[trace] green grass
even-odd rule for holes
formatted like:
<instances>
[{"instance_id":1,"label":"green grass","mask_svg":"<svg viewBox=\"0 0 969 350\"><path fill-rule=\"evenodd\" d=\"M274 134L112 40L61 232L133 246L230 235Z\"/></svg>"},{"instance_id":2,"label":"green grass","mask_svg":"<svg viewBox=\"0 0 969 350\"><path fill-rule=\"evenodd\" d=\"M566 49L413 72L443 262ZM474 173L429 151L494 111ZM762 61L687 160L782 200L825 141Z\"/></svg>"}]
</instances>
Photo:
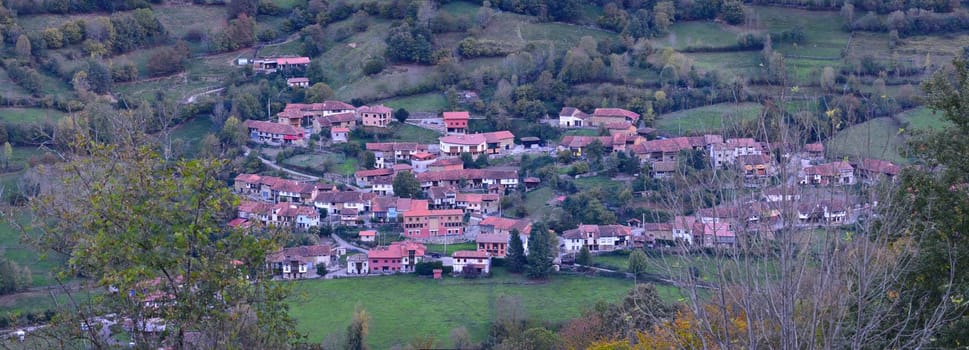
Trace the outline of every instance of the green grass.
<instances>
[{"instance_id":1,"label":"green grass","mask_svg":"<svg viewBox=\"0 0 969 350\"><path fill-rule=\"evenodd\" d=\"M553 206L547 205L547 202L552 199L555 194L550 187L543 187L526 193L525 206L528 210L529 217L535 220L545 220L550 213L552 212Z\"/></svg>"},{"instance_id":2,"label":"green grass","mask_svg":"<svg viewBox=\"0 0 969 350\"><path fill-rule=\"evenodd\" d=\"M30 92L24 89L15 83L10 78L5 69L0 68L0 92L3 96L12 97L26 97L31 95Z\"/></svg>"},{"instance_id":3,"label":"green grass","mask_svg":"<svg viewBox=\"0 0 969 350\"><path fill-rule=\"evenodd\" d=\"M559 323L578 316L582 308L591 306L599 301L616 302L632 287L632 281L624 280L575 276L552 276L549 281L542 283L530 283L516 276L508 275L498 268L494 277L476 280L453 278L434 280L408 275L297 282L296 289L297 299L292 301L291 315L298 321L298 330L308 335L308 342L318 342L330 334L342 334L350 323L355 307L364 308L371 317L369 343L371 348L384 349L406 342L417 336L432 336L440 342L436 346L446 347L451 345L447 339L451 329L463 326L467 327L475 341L484 341L489 324L494 317L495 304L500 296L519 297L529 317L555 323ZM667 287L657 286L667 297L674 293Z\"/></svg>"},{"instance_id":4,"label":"green grass","mask_svg":"<svg viewBox=\"0 0 969 350\"><path fill-rule=\"evenodd\" d=\"M29 268L31 273L33 286L46 286L53 283L51 274L54 269L65 260L53 255L45 257L38 253L36 249L28 243L23 241L24 236L22 232L14 227L9 220L14 220L23 224L27 223L28 219L23 211L16 208L4 209L6 215L0 223L0 254L21 266Z\"/></svg>"},{"instance_id":5,"label":"green grass","mask_svg":"<svg viewBox=\"0 0 969 350\"><path fill-rule=\"evenodd\" d=\"M952 123L944 119L944 118L941 112L935 112L925 107L920 107L899 114L899 118L906 123L905 130L922 131L929 131L942 130L951 127Z\"/></svg>"},{"instance_id":6,"label":"green grass","mask_svg":"<svg viewBox=\"0 0 969 350\"><path fill-rule=\"evenodd\" d=\"M798 45L787 43L777 43L773 45L774 50L779 51L787 55L817 56L822 57L840 58L840 52L847 44L849 34L841 29L844 22L838 11L812 11L778 7L762 6L750 6L751 9L771 33L777 33L800 26L805 34L805 42Z\"/></svg>"},{"instance_id":7,"label":"green grass","mask_svg":"<svg viewBox=\"0 0 969 350\"><path fill-rule=\"evenodd\" d=\"M590 177L584 177L574 180L575 183L580 190L585 190L598 187L604 189L608 187L621 187L627 185L627 183L619 181L615 181L610 178L606 176L594 176Z\"/></svg>"},{"instance_id":8,"label":"green grass","mask_svg":"<svg viewBox=\"0 0 969 350\"><path fill-rule=\"evenodd\" d=\"M410 112L424 112L438 114L446 109L447 105L447 100L443 93L434 92L402 97L400 97L384 100L378 102L395 109L403 108Z\"/></svg>"},{"instance_id":9,"label":"green grass","mask_svg":"<svg viewBox=\"0 0 969 350\"><path fill-rule=\"evenodd\" d=\"M303 51L302 43L298 39L290 42L282 44L264 47L259 50L259 56L263 57L286 56L301 56Z\"/></svg>"},{"instance_id":10,"label":"green grass","mask_svg":"<svg viewBox=\"0 0 969 350\"><path fill-rule=\"evenodd\" d=\"M562 136L599 136L599 130L595 129L571 129L564 132Z\"/></svg>"},{"instance_id":11,"label":"green grass","mask_svg":"<svg viewBox=\"0 0 969 350\"><path fill-rule=\"evenodd\" d=\"M701 53L687 53L686 56L692 59L695 67L702 71L711 71L715 70L732 75L753 76L765 68L760 66L762 63L760 52L752 51L742 51L740 52L723 52Z\"/></svg>"},{"instance_id":12,"label":"green grass","mask_svg":"<svg viewBox=\"0 0 969 350\"><path fill-rule=\"evenodd\" d=\"M226 25L226 7L222 6L202 6L187 4L153 6L152 10L158 19L171 34L173 38L180 39L191 30L197 30L203 33L215 33L224 29Z\"/></svg>"},{"instance_id":13,"label":"green grass","mask_svg":"<svg viewBox=\"0 0 969 350\"><path fill-rule=\"evenodd\" d=\"M685 22L677 22L670 27L670 34L662 38L656 40L657 45L671 47L677 50L682 50L687 48L710 47L728 47L736 44L739 31L732 27L717 23L705 21L689 21Z\"/></svg>"},{"instance_id":14,"label":"green grass","mask_svg":"<svg viewBox=\"0 0 969 350\"><path fill-rule=\"evenodd\" d=\"M441 244L425 244L428 252L442 253L449 256L453 254L455 251L466 250L471 250L473 251L477 249L477 246L475 242L461 242L463 243L448 244L445 250L445 245Z\"/></svg>"},{"instance_id":15,"label":"green grass","mask_svg":"<svg viewBox=\"0 0 969 350\"><path fill-rule=\"evenodd\" d=\"M740 104L719 104L697 108L689 109L672 113L661 115L656 119L655 126L660 130L670 134L679 135L688 135L715 132L728 128L742 120L755 120L761 112L761 104L753 103L742 103Z\"/></svg>"},{"instance_id":16,"label":"green grass","mask_svg":"<svg viewBox=\"0 0 969 350\"><path fill-rule=\"evenodd\" d=\"M831 139L826 142L826 148L834 160L845 156L852 157L866 157L887 160L899 163L907 163L906 158L901 155L900 151L904 146L904 138L899 132L900 127L892 118L876 118L860 124L852 126L838 132Z\"/></svg>"},{"instance_id":17,"label":"green grass","mask_svg":"<svg viewBox=\"0 0 969 350\"><path fill-rule=\"evenodd\" d=\"M318 153L297 155L284 160L283 164L291 165L315 170L320 173L333 172L337 172L341 174L348 174L352 175L357 169L358 161L356 158L347 158L341 154L331 153L318 154Z\"/></svg>"},{"instance_id":18,"label":"green grass","mask_svg":"<svg viewBox=\"0 0 969 350\"><path fill-rule=\"evenodd\" d=\"M9 123L34 123L46 120L56 121L65 116L67 114L58 110L35 108L0 108L0 120Z\"/></svg>"},{"instance_id":19,"label":"green grass","mask_svg":"<svg viewBox=\"0 0 969 350\"><path fill-rule=\"evenodd\" d=\"M470 16L467 18L473 19L480 7L472 3L463 1L452 1L440 6L439 12L446 12L453 16Z\"/></svg>"},{"instance_id":20,"label":"green grass","mask_svg":"<svg viewBox=\"0 0 969 350\"><path fill-rule=\"evenodd\" d=\"M201 141L208 133L216 133L214 126L208 116L199 116L185 122L174 128L171 135L172 139L182 139L185 143L186 150L187 155L191 156L196 154L200 151Z\"/></svg>"},{"instance_id":21,"label":"green grass","mask_svg":"<svg viewBox=\"0 0 969 350\"><path fill-rule=\"evenodd\" d=\"M395 125L392 139L386 141L411 142L423 143L425 144L438 143L438 139L442 135L432 130L408 124L398 124Z\"/></svg>"}]
</instances>

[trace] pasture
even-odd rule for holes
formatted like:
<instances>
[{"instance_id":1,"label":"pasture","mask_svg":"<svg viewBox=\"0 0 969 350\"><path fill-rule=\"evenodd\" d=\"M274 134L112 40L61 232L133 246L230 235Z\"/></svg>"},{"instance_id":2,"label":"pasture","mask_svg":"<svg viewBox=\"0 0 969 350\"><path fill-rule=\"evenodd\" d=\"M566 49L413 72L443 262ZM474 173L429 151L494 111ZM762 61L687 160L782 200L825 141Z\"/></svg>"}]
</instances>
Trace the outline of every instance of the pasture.
<instances>
[{"instance_id":1,"label":"pasture","mask_svg":"<svg viewBox=\"0 0 969 350\"><path fill-rule=\"evenodd\" d=\"M447 277L441 281L409 275L305 281L296 282L291 314L298 322L297 330L307 334L309 343L319 342L329 335L342 335L350 323L355 308L362 308L371 316L368 342L372 349L387 349L396 344L403 344L417 336L432 336L440 347L451 346L448 336L451 329L466 326L475 342L484 340L490 323L495 317L496 303L507 297L520 299L528 318L540 319L556 324L579 316L581 309L592 305L599 301L616 302L634 285L630 280L563 275L552 275L548 281L534 282L507 273L497 268L493 277L471 280ZM657 286L663 295L670 297L675 293L671 288Z\"/></svg>"},{"instance_id":2,"label":"pasture","mask_svg":"<svg viewBox=\"0 0 969 350\"><path fill-rule=\"evenodd\" d=\"M863 123L851 126L838 132L829 140L825 144L829 158L834 159L845 157L866 157L887 160L899 163L907 163L907 159L902 154L905 140L900 131L900 126L891 118L876 118Z\"/></svg>"},{"instance_id":3,"label":"pasture","mask_svg":"<svg viewBox=\"0 0 969 350\"><path fill-rule=\"evenodd\" d=\"M757 103L741 103L739 104L719 104L685 110L658 116L655 123L655 128L672 135L689 135L716 132L733 126L742 121L757 119L761 112L761 105Z\"/></svg>"}]
</instances>

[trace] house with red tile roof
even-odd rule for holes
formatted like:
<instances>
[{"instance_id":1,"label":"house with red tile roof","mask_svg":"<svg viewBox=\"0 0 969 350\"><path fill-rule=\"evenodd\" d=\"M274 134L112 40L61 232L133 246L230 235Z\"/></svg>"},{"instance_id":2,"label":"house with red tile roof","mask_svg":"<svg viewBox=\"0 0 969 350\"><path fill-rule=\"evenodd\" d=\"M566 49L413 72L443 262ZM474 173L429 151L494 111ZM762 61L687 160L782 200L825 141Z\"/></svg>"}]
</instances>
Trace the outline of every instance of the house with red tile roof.
<instances>
[{"instance_id":1,"label":"house with red tile roof","mask_svg":"<svg viewBox=\"0 0 969 350\"><path fill-rule=\"evenodd\" d=\"M478 217L498 212L500 196L498 194L486 193L457 193L455 199L455 205L458 209L462 209L465 213L469 213L474 216Z\"/></svg>"},{"instance_id":2,"label":"house with red tile roof","mask_svg":"<svg viewBox=\"0 0 969 350\"><path fill-rule=\"evenodd\" d=\"M287 57L261 58L252 60L253 70L256 73L264 73L262 74L274 73L281 70L302 69L307 68L310 63L310 57Z\"/></svg>"},{"instance_id":3,"label":"house with red tile roof","mask_svg":"<svg viewBox=\"0 0 969 350\"><path fill-rule=\"evenodd\" d=\"M255 142L276 146L305 146L304 132L302 130L286 124L274 123L266 121L246 120L243 125L249 130L251 140Z\"/></svg>"},{"instance_id":4,"label":"house with red tile roof","mask_svg":"<svg viewBox=\"0 0 969 350\"><path fill-rule=\"evenodd\" d=\"M459 158L439 158L433 162L428 165L427 172L453 171L464 170L463 161Z\"/></svg>"},{"instance_id":5,"label":"house with red tile roof","mask_svg":"<svg viewBox=\"0 0 969 350\"><path fill-rule=\"evenodd\" d=\"M274 277L285 279L299 279L317 277L316 270L317 266L328 266L332 261L332 249L329 245L322 244L318 245L302 246L286 248L282 249L267 256L267 264Z\"/></svg>"},{"instance_id":6,"label":"house with red tile roof","mask_svg":"<svg viewBox=\"0 0 969 350\"><path fill-rule=\"evenodd\" d=\"M362 106L357 109L357 113L360 117L363 126L384 128L388 126L393 119L392 118L393 110L381 104L373 106Z\"/></svg>"},{"instance_id":7,"label":"house with red tile roof","mask_svg":"<svg viewBox=\"0 0 969 350\"><path fill-rule=\"evenodd\" d=\"M579 225L577 229L568 230L562 233L562 237L565 243L565 250L569 252L578 252L584 245L591 251L609 251L626 248L630 243L631 229L630 227L618 225Z\"/></svg>"},{"instance_id":8,"label":"house with red tile roof","mask_svg":"<svg viewBox=\"0 0 969 350\"><path fill-rule=\"evenodd\" d=\"M288 78L287 81L287 86L297 88L304 88L309 87L309 79L305 77L295 77L293 78Z\"/></svg>"},{"instance_id":9,"label":"house with red tile roof","mask_svg":"<svg viewBox=\"0 0 969 350\"><path fill-rule=\"evenodd\" d=\"M889 161L865 158L858 162L857 167L858 174L861 179L867 183L874 183L883 179L894 182L901 170L901 167Z\"/></svg>"},{"instance_id":10,"label":"house with red tile roof","mask_svg":"<svg viewBox=\"0 0 969 350\"><path fill-rule=\"evenodd\" d=\"M250 197L258 198L264 201L275 203L277 202L308 203L314 193L320 190L323 186L331 189L333 185L315 184L306 182L302 182L270 176L262 176L254 174L240 174L235 178L233 186L235 192Z\"/></svg>"},{"instance_id":11,"label":"house with red tile roof","mask_svg":"<svg viewBox=\"0 0 969 350\"><path fill-rule=\"evenodd\" d=\"M409 198L387 197L377 197L372 200L373 205L370 211L372 221L381 222L395 221L405 213L409 211L414 200Z\"/></svg>"},{"instance_id":12,"label":"house with red tile roof","mask_svg":"<svg viewBox=\"0 0 969 350\"><path fill-rule=\"evenodd\" d=\"M346 192L319 192L312 198L312 202L316 208L324 210L331 215L338 215L343 209L351 209L358 213L369 211L376 194L363 192L344 191Z\"/></svg>"},{"instance_id":13,"label":"house with red tile roof","mask_svg":"<svg viewBox=\"0 0 969 350\"><path fill-rule=\"evenodd\" d=\"M514 134L506 130L492 132L482 133L485 137L486 147L486 152L489 154L500 154L510 150L515 147L514 140Z\"/></svg>"},{"instance_id":14,"label":"house with red tile roof","mask_svg":"<svg viewBox=\"0 0 969 350\"><path fill-rule=\"evenodd\" d=\"M428 209L428 204L426 200L416 200L412 202L410 210L403 214L402 224L405 236L409 238L426 238L442 236L461 235L464 233L463 211L458 209Z\"/></svg>"},{"instance_id":15,"label":"house with red tile roof","mask_svg":"<svg viewBox=\"0 0 969 350\"><path fill-rule=\"evenodd\" d=\"M559 149L571 151L574 156L582 158L584 149L594 142L599 141L607 153L614 152L617 139L611 136L580 136L571 135L563 137L560 143ZM623 136L621 148L624 147L625 138Z\"/></svg>"},{"instance_id":16,"label":"house with red tile roof","mask_svg":"<svg viewBox=\"0 0 969 350\"><path fill-rule=\"evenodd\" d=\"M424 259L426 248L423 244L410 241L392 242L389 246L376 247L368 251L367 256L369 273L383 273L414 272L415 266Z\"/></svg>"},{"instance_id":17,"label":"house with red tile roof","mask_svg":"<svg viewBox=\"0 0 969 350\"><path fill-rule=\"evenodd\" d=\"M711 163L717 167L726 167L735 164L737 157L748 155L761 155L765 154L765 150L762 144L751 138L735 138L728 139L723 143L712 145L710 151Z\"/></svg>"},{"instance_id":18,"label":"house with red tile roof","mask_svg":"<svg viewBox=\"0 0 969 350\"><path fill-rule=\"evenodd\" d=\"M470 188L477 189L488 188L492 186L496 186L502 188L516 188L518 185L518 175L517 170L479 169L464 169L460 170L451 170L428 172L422 173L417 175L417 179L422 185L422 189L426 190L432 187L447 186Z\"/></svg>"},{"instance_id":19,"label":"house with red tile roof","mask_svg":"<svg viewBox=\"0 0 969 350\"><path fill-rule=\"evenodd\" d=\"M374 165L378 168L389 168L401 161L409 161L416 153L426 153L428 149L427 145L415 143L389 142L384 142L380 143L366 143L365 149L374 153L376 161Z\"/></svg>"},{"instance_id":20,"label":"house with red tile roof","mask_svg":"<svg viewBox=\"0 0 969 350\"><path fill-rule=\"evenodd\" d=\"M525 251L527 254L528 248L529 238L532 226L532 221L525 219L513 219L491 216L484 219L478 223L481 234L497 234L510 236L510 235L513 230L517 230ZM483 248L479 244L479 249Z\"/></svg>"},{"instance_id":21,"label":"house with red tile roof","mask_svg":"<svg viewBox=\"0 0 969 350\"><path fill-rule=\"evenodd\" d=\"M464 153L468 153L475 157L485 153L487 147L485 135L480 134L450 134L439 138L439 143L440 155L448 157L457 157Z\"/></svg>"},{"instance_id":22,"label":"house with red tile roof","mask_svg":"<svg viewBox=\"0 0 969 350\"><path fill-rule=\"evenodd\" d=\"M330 129L330 139L333 144L337 144L344 143L348 142L349 137L350 129L345 127L335 127Z\"/></svg>"},{"instance_id":23,"label":"house with red tile roof","mask_svg":"<svg viewBox=\"0 0 969 350\"><path fill-rule=\"evenodd\" d=\"M462 251L455 251L452 255L452 259L453 273L475 276L490 274L491 262L491 255L485 252L477 251L464 250Z\"/></svg>"},{"instance_id":24,"label":"house with red tile roof","mask_svg":"<svg viewBox=\"0 0 969 350\"><path fill-rule=\"evenodd\" d=\"M731 224L725 221L718 221L720 222L704 223L697 222L693 224L694 242L698 242L699 246L710 247L721 245L731 245L736 243L736 234L733 229Z\"/></svg>"},{"instance_id":25,"label":"house with red tile roof","mask_svg":"<svg viewBox=\"0 0 969 350\"><path fill-rule=\"evenodd\" d=\"M443 112L443 120L445 124L446 134L450 135L453 134L466 134L468 130L468 125L470 117L469 113L465 111L453 112Z\"/></svg>"},{"instance_id":26,"label":"house with red tile roof","mask_svg":"<svg viewBox=\"0 0 969 350\"><path fill-rule=\"evenodd\" d=\"M357 234L359 235L361 241L366 242L374 242L376 241L377 231L373 230L363 230L365 231L361 231Z\"/></svg>"},{"instance_id":27,"label":"house with red tile roof","mask_svg":"<svg viewBox=\"0 0 969 350\"><path fill-rule=\"evenodd\" d=\"M563 107L559 113L558 126L564 128L572 128L588 126L586 121L592 117L588 114L583 112L577 108L573 107Z\"/></svg>"},{"instance_id":28,"label":"house with red tile roof","mask_svg":"<svg viewBox=\"0 0 969 350\"><path fill-rule=\"evenodd\" d=\"M825 148L823 144L819 142L815 143L805 144L804 151L810 159L819 160L824 158Z\"/></svg>"},{"instance_id":29,"label":"house with red tile roof","mask_svg":"<svg viewBox=\"0 0 969 350\"><path fill-rule=\"evenodd\" d=\"M371 182L377 177L392 176L394 175L394 170L387 168L379 168L377 169L361 170L354 172L355 185L362 188L370 187Z\"/></svg>"},{"instance_id":30,"label":"house with red tile roof","mask_svg":"<svg viewBox=\"0 0 969 350\"><path fill-rule=\"evenodd\" d=\"M761 154L752 154L750 155L742 155L736 157L736 163L745 178L745 182L748 183L754 180L765 180L774 174L773 160L769 156Z\"/></svg>"},{"instance_id":31,"label":"house with red tile roof","mask_svg":"<svg viewBox=\"0 0 969 350\"><path fill-rule=\"evenodd\" d=\"M854 168L849 162L840 161L811 166L806 167L802 170L803 174L798 182L804 185L810 184L823 186L834 185L851 185L855 183Z\"/></svg>"},{"instance_id":32,"label":"house with red tile roof","mask_svg":"<svg viewBox=\"0 0 969 350\"><path fill-rule=\"evenodd\" d=\"M612 123L621 123L634 124L638 123L640 115L637 113L621 108L596 108L586 123L590 126L603 126Z\"/></svg>"},{"instance_id":33,"label":"house with red tile roof","mask_svg":"<svg viewBox=\"0 0 969 350\"><path fill-rule=\"evenodd\" d=\"M436 155L430 153L424 152L420 152L414 154L411 158L411 162L412 170L416 173L422 173L428 171L430 164L434 163L438 159Z\"/></svg>"},{"instance_id":34,"label":"house with red tile roof","mask_svg":"<svg viewBox=\"0 0 969 350\"><path fill-rule=\"evenodd\" d=\"M506 257L509 244L509 234L505 233L481 233L476 236L477 251L488 254L495 257L500 258Z\"/></svg>"}]
</instances>

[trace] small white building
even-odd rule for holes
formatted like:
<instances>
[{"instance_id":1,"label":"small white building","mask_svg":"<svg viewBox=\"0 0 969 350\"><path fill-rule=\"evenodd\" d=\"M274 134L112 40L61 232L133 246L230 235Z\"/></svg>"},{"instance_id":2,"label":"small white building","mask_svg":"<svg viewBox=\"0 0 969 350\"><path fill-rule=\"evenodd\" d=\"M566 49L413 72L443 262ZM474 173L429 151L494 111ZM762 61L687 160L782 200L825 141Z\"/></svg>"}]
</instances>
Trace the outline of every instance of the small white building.
<instances>
[{"instance_id":1,"label":"small white building","mask_svg":"<svg viewBox=\"0 0 969 350\"><path fill-rule=\"evenodd\" d=\"M335 144L348 142L349 134L351 129L344 127L333 127L330 132L331 142Z\"/></svg>"},{"instance_id":2,"label":"small white building","mask_svg":"<svg viewBox=\"0 0 969 350\"><path fill-rule=\"evenodd\" d=\"M369 264L368 259L366 254L358 254L347 257L347 273L350 275L365 275L369 274Z\"/></svg>"},{"instance_id":3,"label":"small white building","mask_svg":"<svg viewBox=\"0 0 969 350\"><path fill-rule=\"evenodd\" d=\"M363 242L373 242L376 240L377 232L374 230L366 230L364 231L360 231L359 234L360 240Z\"/></svg>"},{"instance_id":4,"label":"small white building","mask_svg":"<svg viewBox=\"0 0 969 350\"><path fill-rule=\"evenodd\" d=\"M454 274L465 273L470 273L486 275L490 273L491 260L491 256L489 253L481 251L457 251L452 254L453 261L452 265Z\"/></svg>"}]
</instances>

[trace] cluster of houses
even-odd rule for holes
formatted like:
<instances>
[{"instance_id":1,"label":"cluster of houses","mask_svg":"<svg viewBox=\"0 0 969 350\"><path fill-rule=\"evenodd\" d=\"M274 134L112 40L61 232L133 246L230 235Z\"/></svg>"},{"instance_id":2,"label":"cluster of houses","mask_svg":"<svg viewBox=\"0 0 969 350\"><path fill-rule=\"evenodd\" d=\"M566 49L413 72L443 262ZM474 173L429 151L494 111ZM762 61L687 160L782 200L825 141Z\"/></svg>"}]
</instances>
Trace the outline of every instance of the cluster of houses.
<instances>
[{"instance_id":1,"label":"cluster of houses","mask_svg":"<svg viewBox=\"0 0 969 350\"><path fill-rule=\"evenodd\" d=\"M250 66L255 74L270 74L278 72L297 73L305 72L310 63L310 57L300 56L298 57L279 57L257 58L252 59L244 58L240 58L236 60L236 64L240 66ZM289 77L287 80L287 86L295 88L304 88L309 87L309 79L305 77Z\"/></svg>"}]
</instances>

